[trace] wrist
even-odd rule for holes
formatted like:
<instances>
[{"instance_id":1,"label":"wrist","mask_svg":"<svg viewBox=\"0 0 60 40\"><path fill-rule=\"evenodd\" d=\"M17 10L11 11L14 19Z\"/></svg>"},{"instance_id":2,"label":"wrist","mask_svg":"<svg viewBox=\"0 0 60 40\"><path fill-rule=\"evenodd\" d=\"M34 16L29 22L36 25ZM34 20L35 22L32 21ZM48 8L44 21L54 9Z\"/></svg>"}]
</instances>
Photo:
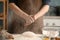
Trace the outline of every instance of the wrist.
<instances>
[{"instance_id":1,"label":"wrist","mask_svg":"<svg viewBox=\"0 0 60 40\"><path fill-rule=\"evenodd\" d=\"M34 17L35 21L37 18L35 15Z\"/></svg>"}]
</instances>

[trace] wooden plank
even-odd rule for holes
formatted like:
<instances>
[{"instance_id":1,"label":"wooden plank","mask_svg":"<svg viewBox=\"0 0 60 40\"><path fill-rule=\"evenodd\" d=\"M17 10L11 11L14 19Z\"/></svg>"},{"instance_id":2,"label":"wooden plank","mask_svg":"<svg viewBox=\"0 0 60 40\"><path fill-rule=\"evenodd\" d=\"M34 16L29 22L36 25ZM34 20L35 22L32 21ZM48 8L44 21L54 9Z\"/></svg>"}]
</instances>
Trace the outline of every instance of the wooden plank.
<instances>
[{"instance_id":1,"label":"wooden plank","mask_svg":"<svg viewBox=\"0 0 60 40\"><path fill-rule=\"evenodd\" d=\"M4 1L4 6L3 17L4 15L3 24L3 29L5 29L5 0Z\"/></svg>"},{"instance_id":2,"label":"wooden plank","mask_svg":"<svg viewBox=\"0 0 60 40\"><path fill-rule=\"evenodd\" d=\"M8 25L7 19L7 15L8 11L7 13L8 8L7 4L8 6L8 1L6 0L4 0L4 29L7 30L9 28L7 27Z\"/></svg>"},{"instance_id":3,"label":"wooden plank","mask_svg":"<svg viewBox=\"0 0 60 40\"><path fill-rule=\"evenodd\" d=\"M5 0L0 0L0 2L3 1Z\"/></svg>"},{"instance_id":4,"label":"wooden plank","mask_svg":"<svg viewBox=\"0 0 60 40\"><path fill-rule=\"evenodd\" d=\"M8 8L7 4L8 6L8 2L9 1L5 0L5 8L4 13L5 11L4 16L4 22L5 20L4 26L5 24L5 30L9 29L8 28L7 26L8 26L7 22L8 24L7 19L7 15L8 11L7 13Z\"/></svg>"},{"instance_id":5,"label":"wooden plank","mask_svg":"<svg viewBox=\"0 0 60 40\"><path fill-rule=\"evenodd\" d=\"M1 17L0 16L0 20L3 20L5 18Z\"/></svg>"},{"instance_id":6,"label":"wooden plank","mask_svg":"<svg viewBox=\"0 0 60 40\"><path fill-rule=\"evenodd\" d=\"M0 13L0 17L3 17L3 13Z\"/></svg>"},{"instance_id":7,"label":"wooden plank","mask_svg":"<svg viewBox=\"0 0 60 40\"><path fill-rule=\"evenodd\" d=\"M6 4L7 8L6 6L6 25L5 29L8 30L8 0L5 1L7 2Z\"/></svg>"}]
</instances>

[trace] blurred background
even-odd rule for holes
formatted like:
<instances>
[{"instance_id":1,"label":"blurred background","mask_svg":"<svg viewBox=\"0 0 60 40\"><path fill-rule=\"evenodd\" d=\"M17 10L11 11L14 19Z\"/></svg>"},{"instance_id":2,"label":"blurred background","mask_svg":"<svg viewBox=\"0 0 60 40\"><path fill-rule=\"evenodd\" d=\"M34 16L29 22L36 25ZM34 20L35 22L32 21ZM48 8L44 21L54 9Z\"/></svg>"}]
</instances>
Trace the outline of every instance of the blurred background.
<instances>
[{"instance_id":1,"label":"blurred background","mask_svg":"<svg viewBox=\"0 0 60 40\"><path fill-rule=\"evenodd\" d=\"M50 8L46 15L45 14L44 21L44 25L46 28L48 27L52 28L50 27L54 28L52 29L57 28L59 31L60 29L60 0L51 0L50 4Z\"/></svg>"}]
</instances>

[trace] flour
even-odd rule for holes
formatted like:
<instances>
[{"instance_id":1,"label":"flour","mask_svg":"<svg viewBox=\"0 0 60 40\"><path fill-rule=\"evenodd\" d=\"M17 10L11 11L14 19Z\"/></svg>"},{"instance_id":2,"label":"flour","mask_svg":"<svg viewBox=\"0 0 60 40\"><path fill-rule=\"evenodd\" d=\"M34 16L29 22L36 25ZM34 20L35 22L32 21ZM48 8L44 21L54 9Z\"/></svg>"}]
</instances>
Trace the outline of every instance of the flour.
<instances>
[{"instance_id":1,"label":"flour","mask_svg":"<svg viewBox=\"0 0 60 40\"><path fill-rule=\"evenodd\" d=\"M21 34L14 34L13 37L14 35L14 40L41 40L43 39L38 36L36 36L38 35L32 32L28 31L26 32L25 32Z\"/></svg>"}]
</instances>

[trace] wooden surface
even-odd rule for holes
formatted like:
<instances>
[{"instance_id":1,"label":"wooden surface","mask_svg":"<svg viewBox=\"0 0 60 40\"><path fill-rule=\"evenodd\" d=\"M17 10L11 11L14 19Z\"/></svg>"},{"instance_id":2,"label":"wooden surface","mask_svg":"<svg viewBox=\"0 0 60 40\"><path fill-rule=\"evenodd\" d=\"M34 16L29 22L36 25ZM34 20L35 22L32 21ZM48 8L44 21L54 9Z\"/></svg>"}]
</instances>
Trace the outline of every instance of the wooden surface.
<instances>
[{"instance_id":1,"label":"wooden surface","mask_svg":"<svg viewBox=\"0 0 60 40\"><path fill-rule=\"evenodd\" d=\"M7 29L7 2L9 1L5 0L0 0L0 2L3 2L3 7L4 7L3 11L0 15L0 20L3 20L3 29ZM0 8L0 10L1 10L1 9Z\"/></svg>"},{"instance_id":2,"label":"wooden surface","mask_svg":"<svg viewBox=\"0 0 60 40\"><path fill-rule=\"evenodd\" d=\"M5 0L0 0L0 1L4 1Z\"/></svg>"}]
</instances>

